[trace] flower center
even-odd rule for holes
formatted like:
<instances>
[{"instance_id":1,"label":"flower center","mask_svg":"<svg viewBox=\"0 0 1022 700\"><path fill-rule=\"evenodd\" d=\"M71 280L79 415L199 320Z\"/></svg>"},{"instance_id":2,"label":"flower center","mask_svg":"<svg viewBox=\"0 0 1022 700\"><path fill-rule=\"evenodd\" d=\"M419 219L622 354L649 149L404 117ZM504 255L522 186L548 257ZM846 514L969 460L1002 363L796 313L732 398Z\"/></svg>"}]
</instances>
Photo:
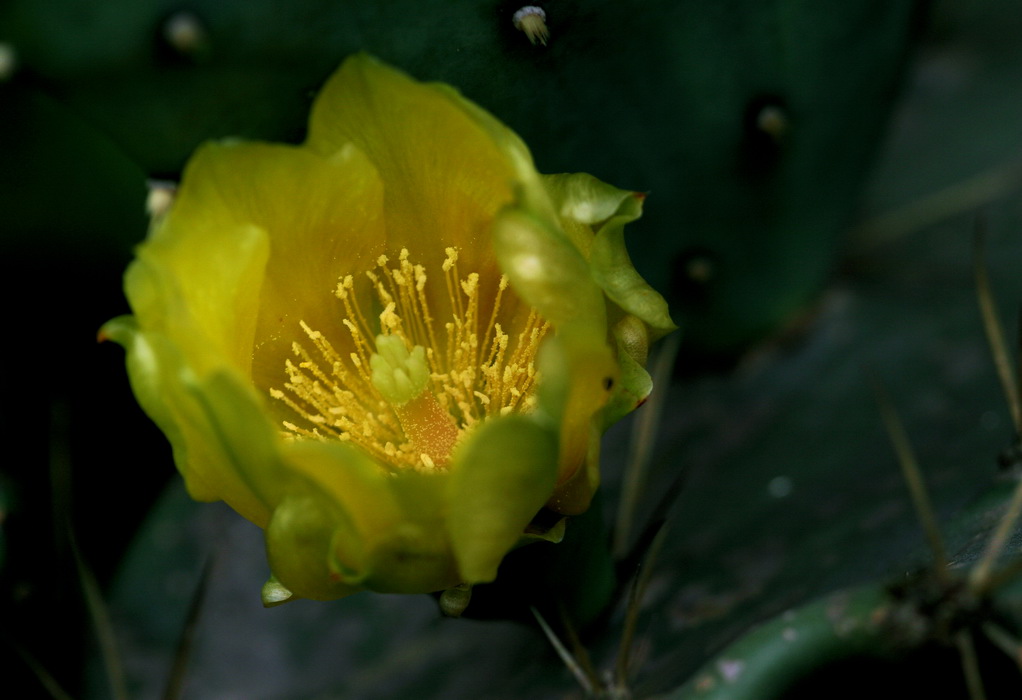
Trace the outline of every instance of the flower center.
<instances>
[{"instance_id":1,"label":"flower center","mask_svg":"<svg viewBox=\"0 0 1022 700\"><path fill-rule=\"evenodd\" d=\"M537 375L534 362L537 349L549 326L533 309L510 334L498 320L509 281L502 275L488 314L480 294L480 274L459 275L457 249L448 247L442 267L452 316L437 332L427 293L427 275L424 266L411 263L407 249L402 249L394 268L385 254L378 258L376 268L365 273L372 292L382 308L376 333L356 302L356 284L351 274L340 279L334 294L344 305L345 317L342 322L354 348L343 354L319 331L299 322L311 346L296 342L291 346L296 359L285 361L285 389L270 389L270 395L288 406L301 420L283 422L288 438L352 441L385 465L429 471L445 467L458 440L478 422L492 416L532 409Z\"/></svg>"}]
</instances>

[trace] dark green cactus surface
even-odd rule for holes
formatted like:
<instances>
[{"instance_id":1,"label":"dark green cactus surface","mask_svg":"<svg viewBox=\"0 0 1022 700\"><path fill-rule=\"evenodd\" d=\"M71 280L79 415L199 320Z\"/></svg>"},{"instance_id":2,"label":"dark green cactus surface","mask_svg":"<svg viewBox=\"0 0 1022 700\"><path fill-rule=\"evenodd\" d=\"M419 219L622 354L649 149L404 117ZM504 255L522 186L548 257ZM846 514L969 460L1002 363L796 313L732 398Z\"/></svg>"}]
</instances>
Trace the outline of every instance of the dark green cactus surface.
<instances>
[{"instance_id":1,"label":"dark green cactus surface","mask_svg":"<svg viewBox=\"0 0 1022 700\"><path fill-rule=\"evenodd\" d=\"M311 95L345 55L363 49L424 79L446 81L489 109L522 135L544 172L586 171L617 185L650 192L652 199L630 249L638 267L656 287L670 292L692 348L731 351L787 319L817 292L831 268L842 228L847 224L897 88L919 6L910 0L832 3L736 1L716 2L562 1L549 8L550 45L534 47L511 24L515 3L456 0L434 9L419 2L338 2L333 0L177 3L156 1L6 0L0 18L35 84L102 131L149 174L174 175L201 140L226 136L299 141ZM203 34L175 49L167 24L186 10Z\"/></svg>"},{"instance_id":2,"label":"dark green cactus surface","mask_svg":"<svg viewBox=\"0 0 1022 700\"><path fill-rule=\"evenodd\" d=\"M932 562L867 380L871 374L885 385L909 430L959 579L979 560L1018 480L997 458L1015 438L978 318L970 256L978 212L985 228L992 285L1008 319L1022 300L1022 97L1021 12L1012 0L913 2L906 0L550 1L548 46L534 46L510 24L518 3L379 1L1 0L0 49L14 48L14 69L0 68L0 275L8 315L0 425L11 451L0 463L0 606L13 686L64 688L74 698L161 697L212 698L581 698L587 696L532 620L531 603L571 647L559 610L576 620L606 698L829 698L880 671L898 669L898 683L877 689L876 697L968 696L955 647L926 628ZM264 610L258 592L267 572L260 531L222 505L194 504L184 493L164 439L137 409L123 376L123 353L93 341L99 324L125 310L119 278L145 228L146 178L173 179L199 142L228 136L300 142L314 91L347 54L364 49L420 78L449 82L521 133L543 172L586 171L616 185L648 192L643 218L628 228L635 265L670 298L682 341L674 379L661 375L659 429L629 542L665 513L668 521L656 559L619 556L614 570L599 547L614 529L634 437L633 422L614 427L604 442L604 496L587 518L570 521L564 544L533 544L508 558L498 584L478 590L463 620L442 619L435 598L363 595L329 603L299 601ZM989 698L1018 697L1022 676L1004 652L983 640L977 648ZM1019 635L1019 585L1008 582L961 624L975 631L992 622ZM636 571L649 572L624 675L613 673L626 635L629 582ZM97 577L109 619L83 603L77 555ZM1014 527L1006 551L1020 550Z\"/></svg>"}]
</instances>

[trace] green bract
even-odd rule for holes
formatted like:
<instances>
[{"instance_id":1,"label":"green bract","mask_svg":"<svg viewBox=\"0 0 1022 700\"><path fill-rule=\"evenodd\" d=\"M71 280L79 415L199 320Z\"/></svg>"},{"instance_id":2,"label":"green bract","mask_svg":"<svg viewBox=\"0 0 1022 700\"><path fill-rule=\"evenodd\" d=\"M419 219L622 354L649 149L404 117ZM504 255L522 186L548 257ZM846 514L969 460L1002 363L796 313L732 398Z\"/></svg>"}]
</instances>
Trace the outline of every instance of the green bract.
<instances>
[{"instance_id":1,"label":"green bract","mask_svg":"<svg viewBox=\"0 0 1022 700\"><path fill-rule=\"evenodd\" d=\"M520 138L448 86L420 83L362 54L349 59L328 82L313 107L308 140L300 146L229 141L204 144L190 161L171 209L157 218L126 275L126 292L135 315L112 319L101 332L125 347L132 386L141 405L166 434L191 495L200 500L222 500L265 530L272 579L263 589L268 604L298 596L328 600L364 589L403 593L426 592L493 580L503 556L524 538L526 527L543 506L566 516L585 511L598 483L598 436L608 424L639 404L651 389L643 365L648 342L673 328L662 299L637 276L623 247L622 226L640 215L642 196L610 187L586 175L540 176Z\"/></svg>"}]
</instances>

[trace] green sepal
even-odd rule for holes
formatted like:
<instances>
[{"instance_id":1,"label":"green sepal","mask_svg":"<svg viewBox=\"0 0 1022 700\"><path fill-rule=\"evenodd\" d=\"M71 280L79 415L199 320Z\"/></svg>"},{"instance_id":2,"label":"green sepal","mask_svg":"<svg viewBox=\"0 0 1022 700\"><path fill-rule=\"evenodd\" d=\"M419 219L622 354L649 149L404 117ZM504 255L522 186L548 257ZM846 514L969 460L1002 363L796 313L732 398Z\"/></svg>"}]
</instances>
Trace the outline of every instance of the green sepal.
<instances>
[{"instance_id":1,"label":"green sepal","mask_svg":"<svg viewBox=\"0 0 1022 700\"><path fill-rule=\"evenodd\" d=\"M620 375L611 397L603 411L603 431L645 402L654 387L651 376L633 356L626 340L622 339L615 326L614 338L618 351L617 355L620 368Z\"/></svg>"},{"instance_id":2,"label":"green sepal","mask_svg":"<svg viewBox=\"0 0 1022 700\"><path fill-rule=\"evenodd\" d=\"M641 215L641 201L635 193L612 186L586 173L567 173L542 176L543 185L553 204L556 212L565 231L579 250L589 259L594 237L594 228L618 214L626 205L633 219Z\"/></svg>"},{"instance_id":3,"label":"green sepal","mask_svg":"<svg viewBox=\"0 0 1022 700\"><path fill-rule=\"evenodd\" d=\"M590 275L588 264L578 249L547 219L522 208L508 208L498 216L493 232L495 252L516 293L561 333L570 329L585 332L601 333L605 323L605 315L603 294Z\"/></svg>"},{"instance_id":4,"label":"green sepal","mask_svg":"<svg viewBox=\"0 0 1022 700\"><path fill-rule=\"evenodd\" d=\"M624 226L641 217L644 195L614 187L586 173L546 175L542 181L554 204L564 230L576 246L588 258L592 277L612 301L626 312L643 320L653 331L652 341L675 329L664 298L645 282L633 266L624 243Z\"/></svg>"},{"instance_id":5,"label":"green sepal","mask_svg":"<svg viewBox=\"0 0 1022 700\"><path fill-rule=\"evenodd\" d=\"M269 579L264 584L261 590L261 597L263 605L268 608L281 605L294 599L294 594L276 579L276 577L271 575Z\"/></svg>"},{"instance_id":6,"label":"green sepal","mask_svg":"<svg viewBox=\"0 0 1022 700\"><path fill-rule=\"evenodd\" d=\"M380 530L384 534L374 542L371 552L372 575L363 584L373 590L386 593L411 593L442 590L466 581L456 569L451 544L446 536L445 501L447 494L445 479L437 475L408 471L385 479L396 507L397 518L392 526ZM373 539L373 533L367 531L364 536L368 539Z\"/></svg>"},{"instance_id":7,"label":"green sepal","mask_svg":"<svg viewBox=\"0 0 1022 700\"><path fill-rule=\"evenodd\" d=\"M545 530L534 529L531 526L524 531L519 541L518 546L522 546L533 542L544 541L556 544L560 543L564 539L568 517L562 517L553 525L549 528Z\"/></svg>"},{"instance_id":8,"label":"green sepal","mask_svg":"<svg viewBox=\"0 0 1022 700\"><path fill-rule=\"evenodd\" d=\"M447 617L460 618L467 608L471 601L472 591L472 586L467 584L462 584L446 589L439 595L438 603L442 614Z\"/></svg>"},{"instance_id":9,"label":"green sepal","mask_svg":"<svg viewBox=\"0 0 1022 700\"><path fill-rule=\"evenodd\" d=\"M300 597L321 600L332 600L355 592L361 589L346 583L329 566L329 551L339 524L345 519L328 500L312 492L288 496L276 507L265 532L268 561L274 576L288 589Z\"/></svg>"},{"instance_id":10,"label":"green sepal","mask_svg":"<svg viewBox=\"0 0 1022 700\"><path fill-rule=\"evenodd\" d=\"M651 329L651 342L678 328L670 317L667 304L663 297L642 278L633 266L626 248L624 238L624 225L639 216L641 206L636 198L625 201L618 213L601 226L594 239L590 261L594 278L610 299L628 313L644 321Z\"/></svg>"},{"instance_id":11,"label":"green sepal","mask_svg":"<svg viewBox=\"0 0 1022 700\"><path fill-rule=\"evenodd\" d=\"M455 557L464 582L473 583L493 581L503 556L521 539L525 526L544 504L554 486L557 473L557 441L552 433L523 416L512 415L480 425L455 452L449 485L450 507L447 523Z\"/></svg>"}]
</instances>

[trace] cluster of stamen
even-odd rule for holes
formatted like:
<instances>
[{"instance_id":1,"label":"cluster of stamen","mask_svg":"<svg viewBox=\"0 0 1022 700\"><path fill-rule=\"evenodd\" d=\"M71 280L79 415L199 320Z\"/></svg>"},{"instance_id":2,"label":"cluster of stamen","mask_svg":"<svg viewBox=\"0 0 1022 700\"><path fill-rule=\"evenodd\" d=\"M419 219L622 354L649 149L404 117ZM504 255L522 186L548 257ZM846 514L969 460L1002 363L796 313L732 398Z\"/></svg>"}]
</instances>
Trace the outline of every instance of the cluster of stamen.
<instances>
[{"instance_id":1,"label":"cluster of stamen","mask_svg":"<svg viewBox=\"0 0 1022 700\"><path fill-rule=\"evenodd\" d=\"M340 279L334 293L344 306L343 324L354 348L344 356L321 332L299 322L309 344L293 343L294 360L286 360L284 390L270 389L271 396L287 405L302 420L283 422L288 438L352 441L385 466L431 470L445 467L455 444L473 426L489 417L530 410L536 400L533 393L537 377L534 359L548 326L532 309L518 332L511 335L497 320L509 282L501 276L488 318L480 318L480 277L475 271L463 277L458 272L458 250L447 247L443 269L452 318L437 328L426 294L427 275L424 266L411 263L407 249L401 249L395 268L385 254L378 257L376 269L364 273L382 309L372 326L356 302L356 281L350 274Z\"/></svg>"}]
</instances>

